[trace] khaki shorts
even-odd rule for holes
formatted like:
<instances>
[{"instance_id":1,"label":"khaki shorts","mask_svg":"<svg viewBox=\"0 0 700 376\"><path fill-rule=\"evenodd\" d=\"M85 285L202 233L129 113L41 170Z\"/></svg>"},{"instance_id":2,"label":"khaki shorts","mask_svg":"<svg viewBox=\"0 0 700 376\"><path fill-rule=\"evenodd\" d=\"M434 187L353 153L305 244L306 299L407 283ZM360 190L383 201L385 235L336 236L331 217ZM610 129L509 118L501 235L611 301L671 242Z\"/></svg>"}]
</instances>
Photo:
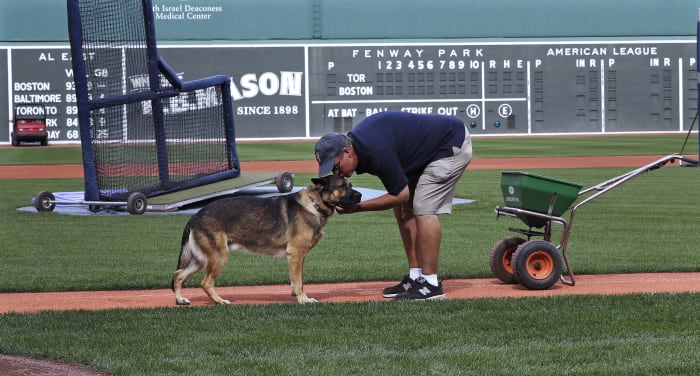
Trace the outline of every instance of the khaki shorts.
<instances>
[{"instance_id":1,"label":"khaki shorts","mask_svg":"<svg viewBox=\"0 0 700 376\"><path fill-rule=\"evenodd\" d=\"M454 147L454 155L431 162L425 169L416 182L410 182L415 184L415 189L413 193L413 209L414 215L450 214L452 210L452 203L455 189L457 184L465 169L472 159L472 149L471 138L467 131L467 135L461 148Z\"/></svg>"}]
</instances>

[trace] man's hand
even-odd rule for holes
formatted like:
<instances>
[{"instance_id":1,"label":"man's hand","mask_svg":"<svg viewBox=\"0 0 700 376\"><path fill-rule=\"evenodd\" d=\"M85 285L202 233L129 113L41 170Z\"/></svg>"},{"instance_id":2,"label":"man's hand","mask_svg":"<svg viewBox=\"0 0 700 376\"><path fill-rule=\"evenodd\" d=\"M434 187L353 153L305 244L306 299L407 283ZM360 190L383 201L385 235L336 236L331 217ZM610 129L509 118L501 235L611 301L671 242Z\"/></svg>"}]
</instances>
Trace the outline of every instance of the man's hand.
<instances>
[{"instance_id":1,"label":"man's hand","mask_svg":"<svg viewBox=\"0 0 700 376\"><path fill-rule=\"evenodd\" d=\"M336 206L336 211L340 214L350 214L362 211L377 211L390 209L408 202L410 198L410 194L408 186L407 186L396 196L386 193L375 198L363 201L358 204L348 204L342 205L340 204Z\"/></svg>"},{"instance_id":2,"label":"man's hand","mask_svg":"<svg viewBox=\"0 0 700 376\"><path fill-rule=\"evenodd\" d=\"M340 205L336 206L336 211L340 214L351 214L360 211L362 205L358 204L351 204L349 205Z\"/></svg>"}]
</instances>

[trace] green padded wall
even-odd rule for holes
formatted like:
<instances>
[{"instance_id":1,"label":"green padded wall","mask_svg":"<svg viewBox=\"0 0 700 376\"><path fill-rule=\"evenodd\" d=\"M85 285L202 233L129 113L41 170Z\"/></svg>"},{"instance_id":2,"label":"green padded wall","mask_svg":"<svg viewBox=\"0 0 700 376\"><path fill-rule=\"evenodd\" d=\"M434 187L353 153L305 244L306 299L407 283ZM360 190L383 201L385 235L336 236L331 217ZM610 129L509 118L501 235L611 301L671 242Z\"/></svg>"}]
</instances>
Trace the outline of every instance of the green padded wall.
<instances>
[{"instance_id":1,"label":"green padded wall","mask_svg":"<svg viewBox=\"0 0 700 376\"><path fill-rule=\"evenodd\" d=\"M488 0L349 0L161 0L154 3L159 41L196 41L207 42L303 40L389 39L549 38L602 37L690 36L695 34L695 24L700 0ZM0 42L67 42L65 1L60 0L0 1ZM196 7L211 8L208 12L188 12ZM178 17L184 17L177 22L171 22Z\"/></svg>"}]
</instances>

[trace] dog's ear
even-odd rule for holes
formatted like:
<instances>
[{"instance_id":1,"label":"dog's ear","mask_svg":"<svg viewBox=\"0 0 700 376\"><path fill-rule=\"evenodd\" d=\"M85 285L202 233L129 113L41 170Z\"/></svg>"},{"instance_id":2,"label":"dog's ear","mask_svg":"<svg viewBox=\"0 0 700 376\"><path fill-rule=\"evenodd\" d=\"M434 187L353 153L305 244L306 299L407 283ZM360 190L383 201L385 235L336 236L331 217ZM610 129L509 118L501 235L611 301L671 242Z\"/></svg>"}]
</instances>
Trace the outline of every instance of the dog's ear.
<instances>
[{"instance_id":1,"label":"dog's ear","mask_svg":"<svg viewBox=\"0 0 700 376\"><path fill-rule=\"evenodd\" d=\"M328 184L328 179L326 178L312 178L311 180L314 185L316 186L319 191L324 189Z\"/></svg>"}]
</instances>

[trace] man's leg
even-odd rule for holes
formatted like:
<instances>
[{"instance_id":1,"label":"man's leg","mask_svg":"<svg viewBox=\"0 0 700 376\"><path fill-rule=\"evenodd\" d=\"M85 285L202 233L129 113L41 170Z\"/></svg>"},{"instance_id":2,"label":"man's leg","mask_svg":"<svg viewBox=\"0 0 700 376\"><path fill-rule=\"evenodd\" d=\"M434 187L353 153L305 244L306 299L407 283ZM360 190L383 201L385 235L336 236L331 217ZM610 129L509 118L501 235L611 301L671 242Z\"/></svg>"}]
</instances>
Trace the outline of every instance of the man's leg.
<instances>
[{"instance_id":1,"label":"man's leg","mask_svg":"<svg viewBox=\"0 0 700 376\"><path fill-rule=\"evenodd\" d=\"M419 263L416 251L416 235L417 233L416 218L413 213L412 205L407 204L394 208L394 214L396 219L403 244L409 268L419 268Z\"/></svg>"},{"instance_id":2,"label":"man's leg","mask_svg":"<svg viewBox=\"0 0 700 376\"><path fill-rule=\"evenodd\" d=\"M445 299L446 297L442 285L439 281L437 276L441 238L441 225L437 214L433 214L415 215L416 231L416 255L421 267L421 277L416 280L414 285L410 289L405 292L395 296L394 299L399 301L406 300L424 300Z\"/></svg>"},{"instance_id":3,"label":"man's leg","mask_svg":"<svg viewBox=\"0 0 700 376\"><path fill-rule=\"evenodd\" d=\"M454 150L455 155L451 157L440 159L429 164L419 178L414 193L416 199L414 203L414 214L416 218L416 247L417 259L422 270L422 274L431 276L430 282L435 282L438 269L442 232L439 214L450 214L452 210L452 201L456 187L466 167L472 159L472 150L470 137L467 135L462 147Z\"/></svg>"},{"instance_id":4,"label":"man's leg","mask_svg":"<svg viewBox=\"0 0 700 376\"><path fill-rule=\"evenodd\" d=\"M441 242L441 224L438 215L420 215L415 216L416 228L416 257L424 275L438 274L439 257Z\"/></svg>"},{"instance_id":5,"label":"man's leg","mask_svg":"<svg viewBox=\"0 0 700 376\"><path fill-rule=\"evenodd\" d=\"M416 221L411 205L405 205L394 208L394 214L396 219L403 244L408 264L409 270L408 274L396 285L385 288L382 293L385 298L393 298L407 291L415 286L415 281L420 275L419 263L416 252Z\"/></svg>"},{"instance_id":6,"label":"man's leg","mask_svg":"<svg viewBox=\"0 0 700 376\"><path fill-rule=\"evenodd\" d=\"M408 186L410 194L409 201L393 209L394 215L396 219L406 256L409 269L415 270L420 268L420 261L418 258L416 243L417 230L416 225L416 218L414 214L413 201L415 195L415 191L418 180L418 176L410 176L408 179ZM412 275L411 278L416 279L419 275Z\"/></svg>"},{"instance_id":7,"label":"man's leg","mask_svg":"<svg viewBox=\"0 0 700 376\"><path fill-rule=\"evenodd\" d=\"M403 245L408 265L408 273L398 285L388 287L383 290L383 297L392 298L412 288L415 284L415 280L419 278L421 273L419 265L421 265L417 257L416 246L416 233L417 235L416 220L413 210L412 199L414 195L415 185L418 180L409 178L409 189L411 198L408 203L398 206L393 209L395 218L396 219Z\"/></svg>"}]
</instances>

